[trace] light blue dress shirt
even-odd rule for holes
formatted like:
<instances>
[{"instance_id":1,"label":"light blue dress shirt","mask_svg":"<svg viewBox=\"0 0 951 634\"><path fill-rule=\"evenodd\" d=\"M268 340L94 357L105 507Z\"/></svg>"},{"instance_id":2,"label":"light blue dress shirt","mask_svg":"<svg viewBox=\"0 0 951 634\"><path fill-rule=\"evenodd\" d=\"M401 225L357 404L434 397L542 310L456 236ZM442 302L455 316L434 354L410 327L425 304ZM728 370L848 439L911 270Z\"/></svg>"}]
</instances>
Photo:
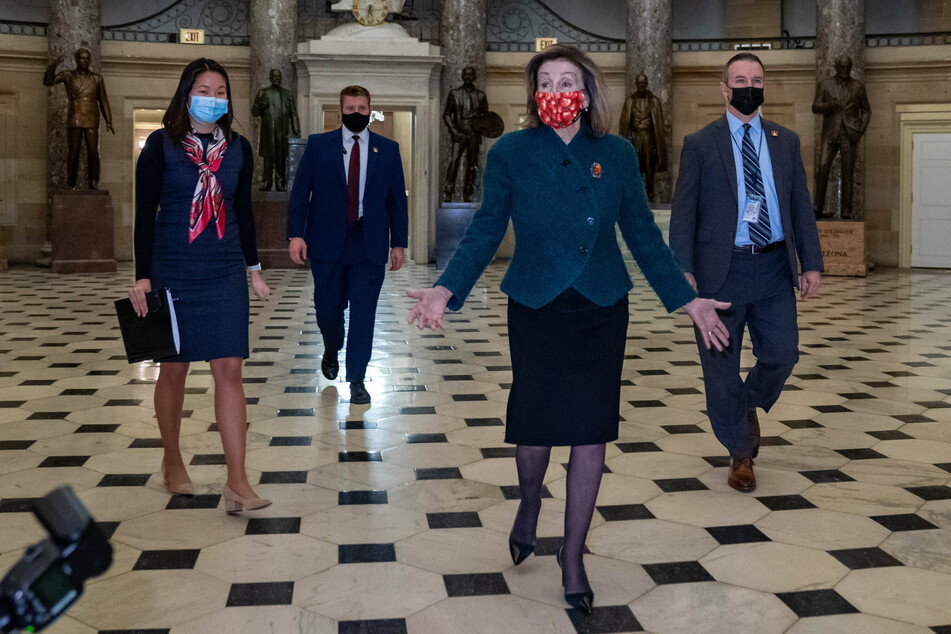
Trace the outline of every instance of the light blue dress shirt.
<instances>
[{"instance_id":1,"label":"light blue dress shirt","mask_svg":"<svg viewBox=\"0 0 951 634\"><path fill-rule=\"evenodd\" d=\"M368 160L368 155L370 151L369 144L369 127L357 134L360 144L360 162L359 195L358 217L363 218L363 202ZM349 153L353 145L356 141L353 138L354 132L350 131L346 126L342 126L343 156L345 177L349 179L349 163L350 157Z\"/></svg>"},{"instance_id":2,"label":"light blue dress shirt","mask_svg":"<svg viewBox=\"0 0 951 634\"><path fill-rule=\"evenodd\" d=\"M751 140L758 153L759 163L771 228L771 242L783 241L783 232L778 200L768 146L763 134L761 117L758 113L749 123ZM745 177L743 168L742 147L744 133L743 122L727 110L726 115L730 129L737 179L737 193L738 205L737 228L734 245L741 246L754 244L749 237L749 223L742 218L745 207L746 193Z\"/></svg>"}]
</instances>

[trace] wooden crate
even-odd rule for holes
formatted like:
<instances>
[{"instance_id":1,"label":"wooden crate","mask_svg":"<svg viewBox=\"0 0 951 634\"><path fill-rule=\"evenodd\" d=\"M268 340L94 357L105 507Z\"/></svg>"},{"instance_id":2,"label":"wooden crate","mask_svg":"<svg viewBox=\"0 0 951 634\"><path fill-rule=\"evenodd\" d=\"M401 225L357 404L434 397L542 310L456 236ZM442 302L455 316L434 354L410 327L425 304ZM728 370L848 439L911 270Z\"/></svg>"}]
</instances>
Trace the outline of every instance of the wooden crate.
<instances>
[{"instance_id":1,"label":"wooden crate","mask_svg":"<svg viewBox=\"0 0 951 634\"><path fill-rule=\"evenodd\" d=\"M825 270L823 275L842 276L867 276L865 237L865 223L860 221L818 221L817 223Z\"/></svg>"}]
</instances>

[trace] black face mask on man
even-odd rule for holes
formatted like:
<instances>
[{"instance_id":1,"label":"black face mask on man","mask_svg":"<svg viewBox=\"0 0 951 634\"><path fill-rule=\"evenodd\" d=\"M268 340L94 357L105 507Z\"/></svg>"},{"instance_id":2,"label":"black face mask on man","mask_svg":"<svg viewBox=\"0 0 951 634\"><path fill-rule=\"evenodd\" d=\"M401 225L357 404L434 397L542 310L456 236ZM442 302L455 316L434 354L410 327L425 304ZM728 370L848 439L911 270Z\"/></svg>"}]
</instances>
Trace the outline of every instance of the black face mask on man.
<instances>
[{"instance_id":1,"label":"black face mask on man","mask_svg":"<svg viewBox=\"0 0 951 634\"><path fill-rule=\"evenodd\" d=\"M735 109L745 116L752 115L764 102L764 92L762 87L745 86L747 87L731 87L732 96L730 103Z\"/></svg>"},{"instance_id":2,"label":"black face mask on man","mask_svg":"<svg viewBox=\"0 0 951 634\"><path fill-rule=\"evenodd\" d=\"M370 123L370 115L357 112L350 113L342 114L341 119L346 128L352 132L359 133L363 131Z\"/></svg>"}]
</instances>

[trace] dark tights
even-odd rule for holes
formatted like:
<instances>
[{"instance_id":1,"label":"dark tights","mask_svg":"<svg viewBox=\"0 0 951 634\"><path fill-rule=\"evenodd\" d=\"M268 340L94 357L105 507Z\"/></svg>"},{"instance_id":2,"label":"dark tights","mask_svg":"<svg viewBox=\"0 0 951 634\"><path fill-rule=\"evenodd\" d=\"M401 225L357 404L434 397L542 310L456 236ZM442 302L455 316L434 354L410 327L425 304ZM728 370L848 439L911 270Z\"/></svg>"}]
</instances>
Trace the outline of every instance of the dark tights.
<instances>
[{"instance_id":1,"label":"dark tights","mask_svg":"<svg viewBox=\"0 0 951 634\"><path fill-rule=\"evenodd\" d=\"M605 444L572 446L568 466L563 553L565 591L569 593L585 591L589 588L582 558L586 536L589 528L599 490L605 455ZM551 447L518 445L516 449L516 459L521 497L521 502L513 525L512 534L517 541L534 544L538 516L541 506L541 489L550 458Z\"/></svg>"}]
</instances>

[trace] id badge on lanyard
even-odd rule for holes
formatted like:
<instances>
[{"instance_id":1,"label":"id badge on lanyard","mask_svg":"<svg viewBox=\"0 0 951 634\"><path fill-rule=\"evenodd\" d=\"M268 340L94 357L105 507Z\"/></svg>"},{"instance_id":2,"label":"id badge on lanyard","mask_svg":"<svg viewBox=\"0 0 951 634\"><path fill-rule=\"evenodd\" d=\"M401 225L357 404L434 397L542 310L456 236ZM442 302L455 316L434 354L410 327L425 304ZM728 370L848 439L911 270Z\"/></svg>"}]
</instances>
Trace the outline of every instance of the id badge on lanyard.
<instances>
[{"instance_id":1,"label":"id badge on lanyard","mask_svg":"<svg viewBox=\"0 0 951 634\"><path fill-rule=\"evenodd\" d=\"M764 197L755 195L748 195L745 200L743 215L743 220L750 224L756 224L759 220L759 215L765 203Z\"/></svg>"}]
</instances>

